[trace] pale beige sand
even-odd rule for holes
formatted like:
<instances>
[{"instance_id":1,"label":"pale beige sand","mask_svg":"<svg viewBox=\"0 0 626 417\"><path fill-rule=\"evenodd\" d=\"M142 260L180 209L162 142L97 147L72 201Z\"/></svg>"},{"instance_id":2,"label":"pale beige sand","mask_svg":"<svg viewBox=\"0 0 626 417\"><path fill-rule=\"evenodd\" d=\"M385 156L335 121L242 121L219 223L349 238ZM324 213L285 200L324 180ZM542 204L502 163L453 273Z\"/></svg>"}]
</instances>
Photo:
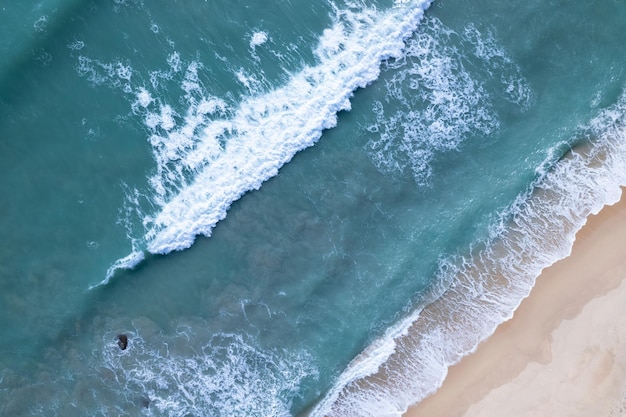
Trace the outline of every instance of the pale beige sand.
<instances>
[{"instance_id":1,"label":"pale beige sand","mask_svg":"<svg viewBox=\"0 0 626 417\"><path fill-rule=\"evenodd\" d=\"M626 197L620 203L603 209L599 215L590 217L586 226L579 232L571 255L543 271L529 297L523 301L511 320L500 325L495 334L480 345L477 350L451 369L441 389L436 393L410 409L404 417L544 417L605 417L626 416Z\"/></svg>"}]
</instances>

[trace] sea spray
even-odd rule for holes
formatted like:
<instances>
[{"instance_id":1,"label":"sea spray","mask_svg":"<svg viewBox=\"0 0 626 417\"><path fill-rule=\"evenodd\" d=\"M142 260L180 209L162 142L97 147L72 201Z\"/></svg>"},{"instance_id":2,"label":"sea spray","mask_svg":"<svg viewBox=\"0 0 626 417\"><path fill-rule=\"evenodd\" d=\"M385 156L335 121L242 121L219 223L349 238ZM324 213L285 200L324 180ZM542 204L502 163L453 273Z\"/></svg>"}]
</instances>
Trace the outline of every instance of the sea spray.
<instances>
[{"instance_id":1,"label":"sea spray","mask_svg":"<svg viewBox=\"0 0 626 417\"><path fill-rule=\"evenodd\" d=\"M442 383L449 367L474 350L479 343L491 335L499 324L511 318L514 311L531 290L541 271L555 262L569 255L577 232L586 222L588 216L599 212L603 206L616 203L621 198L621 186L626 185L626 96L623 95L617 105L603 112L579 135L587 140L575 147L557 162L548 161L537 169L538 177L529 191L520 194L513 204L494 221L489 240L477 243L467 255L443 259L431 297L434 301L423 304L374 343L352 362L338 379L334 387L312 412L311 416L400 416L410 406L432 394ZM572 143L580 142L580 138L572 138Z\"/></svg>"}]
</instances>

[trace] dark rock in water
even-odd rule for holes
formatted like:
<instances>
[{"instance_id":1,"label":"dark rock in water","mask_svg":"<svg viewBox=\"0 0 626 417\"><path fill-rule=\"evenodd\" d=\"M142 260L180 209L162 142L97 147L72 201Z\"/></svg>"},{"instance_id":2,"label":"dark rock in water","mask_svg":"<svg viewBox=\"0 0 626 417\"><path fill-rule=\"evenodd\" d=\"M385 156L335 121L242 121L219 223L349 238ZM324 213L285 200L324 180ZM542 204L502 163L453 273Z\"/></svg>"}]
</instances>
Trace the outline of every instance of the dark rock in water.
<instances>
[{"instance_id":1,"label":"dark rock in water","mask_svg":"<svg viewBox=\"0 0 626 417\"><path fill-rule=\"evenodd\" d=\"M128 339L127 335L123 334L121 334L117 336L118 341L118 345L121 350L125 350L127 348L128 344Z\"/></svg>"},{"instance_id":2,"label":"dark rock in water","mask_svg":"<svg viewBox=\"0 0 626 417\"><path fill-rule=\"evenodd\" d=\"M146 409L148 409L150 404L150 400L147 398L142 398L141 401L141 406Z\"/></svg>"}]
</instances>

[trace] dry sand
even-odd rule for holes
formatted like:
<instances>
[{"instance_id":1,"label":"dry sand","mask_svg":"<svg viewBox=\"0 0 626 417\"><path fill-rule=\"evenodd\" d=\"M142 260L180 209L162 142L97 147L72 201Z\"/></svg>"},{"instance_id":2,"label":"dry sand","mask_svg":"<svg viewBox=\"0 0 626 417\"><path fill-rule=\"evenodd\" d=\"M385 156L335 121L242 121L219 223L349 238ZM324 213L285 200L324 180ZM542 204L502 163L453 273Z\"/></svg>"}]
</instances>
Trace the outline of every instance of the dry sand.
<instances>
[{"instance_id":1,"label":"dry sand","mask_svg":"<svg viewBox=\"0 0 626 417\"><path fill-rule=\"evenodd\" d=\"M614 206L606 207L597 215L589 218L586 226L579 232L571 255L543 271L529 297L523 301L512 319L499 326L494 335L481 344L476 351L451 368L442 388L436 393L410 409L404 417L532 417L607 417L626 416L626 197Z\"/></svg>"}]
</instances>

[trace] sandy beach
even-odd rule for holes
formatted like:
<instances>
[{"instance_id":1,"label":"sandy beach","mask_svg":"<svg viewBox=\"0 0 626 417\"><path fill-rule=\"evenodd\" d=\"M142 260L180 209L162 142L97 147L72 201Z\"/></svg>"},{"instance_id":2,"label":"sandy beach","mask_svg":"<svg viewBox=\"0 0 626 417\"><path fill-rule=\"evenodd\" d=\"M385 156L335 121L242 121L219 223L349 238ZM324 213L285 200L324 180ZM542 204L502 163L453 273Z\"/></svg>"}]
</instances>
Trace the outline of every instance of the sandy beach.
<instances>
[{"instance_id":1,"label":"sandy beach","mask_svg":"<svg viewBox=\"0 0 626 417\"><path fill-rule=\"evenodd\" d=\"M626 197L618 203L606 207L597 215L590 216L587 223L577 235L572 254L543 271L531 293L522 303L512 319L500 325L492 337L480 344L476 351L451 368L443 385L438 392L410 409L404 417L519 417L523 416L578 417L613 417L626 416L626 278Z\"/></svg>"}]
</instances>

